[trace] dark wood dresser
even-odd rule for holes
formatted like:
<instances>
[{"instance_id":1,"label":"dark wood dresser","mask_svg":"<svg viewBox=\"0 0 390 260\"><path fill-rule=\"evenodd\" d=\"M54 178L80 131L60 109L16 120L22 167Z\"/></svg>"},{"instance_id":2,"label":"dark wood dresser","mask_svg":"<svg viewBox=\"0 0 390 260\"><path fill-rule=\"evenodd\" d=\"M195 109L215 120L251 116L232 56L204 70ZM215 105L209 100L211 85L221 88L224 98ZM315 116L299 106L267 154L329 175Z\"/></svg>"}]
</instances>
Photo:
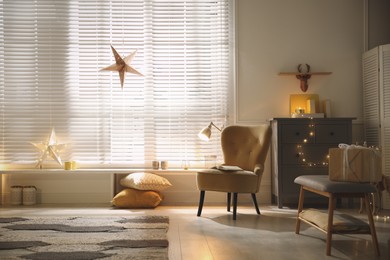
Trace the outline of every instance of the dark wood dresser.
<instances>
[{"instance_id":1,"label":"dark wood dresser","mask_svg":"<svg viewBox=\"0 0 390 260\"><path fill-rule=\"evenodd\" d=\"M271 150L272 170L271 176L272 184L272 202L277 204L280 209L286 204L296 206L298 202L299 192L299 185L295 184L294 180L297 176L304 175L328 175L328 149L332 147L338 147L339 143L351 144L352 138L352 120L356 118L274 118L271 120L272 134L272 146ZM307 193L305 196L305 202L314 204L319 203L324 203L323 199L316 195Z\"/></svg>"}]
</instances>

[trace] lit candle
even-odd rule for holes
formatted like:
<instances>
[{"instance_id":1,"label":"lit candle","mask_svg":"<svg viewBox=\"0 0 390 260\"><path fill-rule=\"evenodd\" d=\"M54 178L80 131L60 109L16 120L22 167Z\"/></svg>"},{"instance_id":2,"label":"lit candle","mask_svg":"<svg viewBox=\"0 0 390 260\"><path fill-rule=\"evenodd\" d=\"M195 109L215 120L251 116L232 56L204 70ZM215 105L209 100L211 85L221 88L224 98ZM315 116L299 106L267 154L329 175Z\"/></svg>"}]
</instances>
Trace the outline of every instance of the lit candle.
<instances>
[{"instance_id":1,"label":"lit candle","mask_svg":"<svg viewBox=\"0 0 390 260\"><path fill-rule=\"evenodd\" d=\"M298 114L303 114L305 111L303 108L299 107L297 108L296 108L295 112Z\"/></svg>"}]
</instances>

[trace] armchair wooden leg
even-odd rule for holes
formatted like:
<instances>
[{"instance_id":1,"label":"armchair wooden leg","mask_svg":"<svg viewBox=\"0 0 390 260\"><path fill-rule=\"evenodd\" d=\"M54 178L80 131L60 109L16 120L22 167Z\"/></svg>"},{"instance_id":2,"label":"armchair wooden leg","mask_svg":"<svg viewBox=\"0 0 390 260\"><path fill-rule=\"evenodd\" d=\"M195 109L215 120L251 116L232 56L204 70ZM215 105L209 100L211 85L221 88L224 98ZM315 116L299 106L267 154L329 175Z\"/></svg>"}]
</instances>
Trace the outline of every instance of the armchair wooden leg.
<instances>
[{"instance_id":1,"label":"armchair wooden leg","mask_svg":"<svg viewBox=\"0 0 390 260\"><path fill-rule=\"evenodd\" d=\"M236 220L237 206L237 199L238 195L237 193L233 193L233 220Z\"/></svg>"},{"instance_id":2,"label":"armchair wooden leg","mask_svg":"<svg viewBox=\"0 0 390 260\"><path fill-rule=\"evenodd\" d=\"M198 210L197 215L198 217L201 216L203 205L204 202L205 192L206 191L202 190L200 192L200 196Z\"/></svg>"},{"instance_id":3,"label":"armchair wooden leg","mask_svg":"<svg viewBox=\"0 0 390 260\"><path fill-rule=\"evenodd\" d=\"M229 191L227 194L227 211L230 212L231 200L231 194Z\"/></svg>"},{"instance_id":4,"label":"armchair wooden leg","mask_svg":"<svg viewBox=\"0 0 390 260\"><path fill-rule=\"evenodd\" d=\"M251 194L253 202L253 203L256 209L257 214L260 215L260 211L258 205L256 197L256 194L254 193Z\"/></svg>"}]
</instances>

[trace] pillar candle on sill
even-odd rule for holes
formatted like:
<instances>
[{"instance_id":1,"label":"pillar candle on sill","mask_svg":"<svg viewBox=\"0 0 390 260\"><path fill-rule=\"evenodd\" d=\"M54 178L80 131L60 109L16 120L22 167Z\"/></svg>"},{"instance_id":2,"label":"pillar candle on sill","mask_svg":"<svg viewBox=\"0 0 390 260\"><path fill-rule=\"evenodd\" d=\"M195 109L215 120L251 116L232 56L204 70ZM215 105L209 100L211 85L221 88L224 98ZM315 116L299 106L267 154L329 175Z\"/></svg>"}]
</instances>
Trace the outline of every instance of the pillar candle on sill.
<instances>
[{"instance_id":1,"label":"pillar candle on sill","mask_svg":"<svg viewBox=\"0 0 390 260\"><path fill-rule=\"evenodd\" d=\"M77 162L75 161L68 161L64 163L64 169L67 170L73 170L77 169Z\"/></svg>"}]
</instances>

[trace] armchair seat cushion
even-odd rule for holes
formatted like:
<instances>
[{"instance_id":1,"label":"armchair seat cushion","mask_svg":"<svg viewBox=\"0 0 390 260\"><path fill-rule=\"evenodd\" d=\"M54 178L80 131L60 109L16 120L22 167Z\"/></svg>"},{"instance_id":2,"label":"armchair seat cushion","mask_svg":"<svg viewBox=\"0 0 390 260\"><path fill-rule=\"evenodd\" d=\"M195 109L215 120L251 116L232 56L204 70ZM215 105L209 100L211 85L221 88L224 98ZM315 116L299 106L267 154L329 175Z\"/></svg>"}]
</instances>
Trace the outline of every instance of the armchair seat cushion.
<instances>
[{"instance_id":1,"label":"armchair seat cushion","mask_svg":"<svg viewBox=\"0 0 390 260\"><path fill-rule=\"evenodd\" d=\"M224 171L212 168L199 171L197 175L197 184L199 190L204 190L225 192L248 193L256 193L258 190L258 176L254 172L242 170L238 171Z\"/></svg>"}]
</instances>

